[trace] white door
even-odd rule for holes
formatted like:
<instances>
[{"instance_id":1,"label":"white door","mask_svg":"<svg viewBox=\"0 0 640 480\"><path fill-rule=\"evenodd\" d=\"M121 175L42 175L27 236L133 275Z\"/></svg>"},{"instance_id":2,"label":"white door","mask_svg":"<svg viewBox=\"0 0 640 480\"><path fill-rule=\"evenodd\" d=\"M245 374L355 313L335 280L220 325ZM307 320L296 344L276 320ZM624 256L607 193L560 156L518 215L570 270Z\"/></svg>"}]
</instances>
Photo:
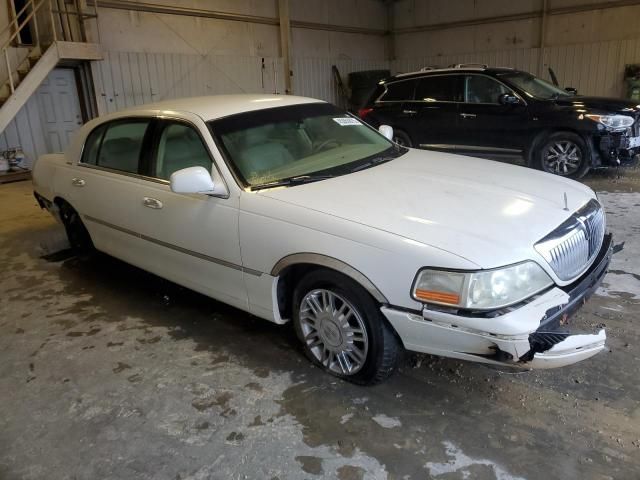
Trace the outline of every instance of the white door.
<instances>
[{"instance_id":1,"label":"white door","mask_svg":"<svg viewBox=\"0 0 640 480\"><path fill-rule=\"evenodd\" d=\"M74 71L70 69L59 68L52 71L42 83L37 91L37 99L46 143L49 152L62 152L66 147L72 133L82 125L82 118Z\"/></svg>"}]
</instances>

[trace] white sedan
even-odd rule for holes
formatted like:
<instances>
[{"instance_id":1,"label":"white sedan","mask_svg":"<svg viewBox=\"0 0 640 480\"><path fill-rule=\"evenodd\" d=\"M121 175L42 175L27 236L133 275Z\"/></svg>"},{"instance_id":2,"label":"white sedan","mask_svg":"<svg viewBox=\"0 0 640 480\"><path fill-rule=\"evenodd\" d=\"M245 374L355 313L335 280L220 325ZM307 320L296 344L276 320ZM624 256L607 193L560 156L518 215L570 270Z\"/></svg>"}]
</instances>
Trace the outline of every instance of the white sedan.
<instances>
[{"instance_id":1,"label":"white sedan","mask_svg":"<svg viewBox=\"0 0 640 480\"><path fill-rule=\"evenodd\" d=\"M578 183L529 169L454 155L403 148L390 141L391 129L383 126L380 133L331 104L308 98L268 95L234 95L169 101L135 108L95 119L80 129L65 154L45 155L38 160L32 173L37 201L64 224L73 248L93 247L160 276L278 324L292 322L310 360L328 372L360 384L376 383L393 372L402 349L467 360L523 368L546 368L566 365L591 357L605 348L605 332L569 332L569 317L597 287L606 272L611 253L611 236L605 232L605 214L593 191Z\"/></svg>"}]
</instances>

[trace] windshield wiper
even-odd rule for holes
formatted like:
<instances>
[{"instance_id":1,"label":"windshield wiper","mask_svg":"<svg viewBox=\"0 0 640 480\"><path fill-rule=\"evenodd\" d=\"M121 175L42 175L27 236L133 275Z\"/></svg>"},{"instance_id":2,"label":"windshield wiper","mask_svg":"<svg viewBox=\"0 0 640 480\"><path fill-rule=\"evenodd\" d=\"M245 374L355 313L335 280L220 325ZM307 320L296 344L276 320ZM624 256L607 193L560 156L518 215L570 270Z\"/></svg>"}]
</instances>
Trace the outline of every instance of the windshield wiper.
<instances>
[{"instance_id":1,"label":"windshield wiper","mask_svg":"<svg viewBox=\"0 0 640 480\"><path fill-rule=\"evenodd\" d=\"M394 156L378 156L380 157L375 157L366 162L358 165L349 171L352 173L365 169L366 169L379 164L387 162L396 158L398 158Z\"/></svg>"},{"instance_id":2,"label":"windshield wiper","mask_svg":"<svg viewBox=\"0 0 640 480\"><path fill-rule=\"evenodd\" d=\"M302 184L315 182L316 181L323 180L336 177L333 175L328 175L325 174L321 175L304 175L287 178L254 186L250 186L252 191L270 188L285 186L290 186Z\"/></svg>"}]
</instances>

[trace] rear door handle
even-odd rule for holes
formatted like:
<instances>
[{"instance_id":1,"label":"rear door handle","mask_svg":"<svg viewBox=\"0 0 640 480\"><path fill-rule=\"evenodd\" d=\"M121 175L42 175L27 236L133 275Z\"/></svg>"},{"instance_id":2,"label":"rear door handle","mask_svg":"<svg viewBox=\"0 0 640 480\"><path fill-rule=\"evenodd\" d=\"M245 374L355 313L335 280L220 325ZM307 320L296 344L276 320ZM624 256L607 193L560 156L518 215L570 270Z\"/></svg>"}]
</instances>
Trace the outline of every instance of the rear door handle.
<instances>
[{"instance_id":1,"label":"rear door handle","mask_svg":"<svg viewBox=\"0 0 640 480\"><path fill-rule=\"evenodd\" d=\"M83 187L85 185L85 181L83 179L77 178L73 178L71 182L73 186L79 187Z\"/></svg>"},{"instance_id":2,"label":"rear door handle","mask_svg":"<svg viewBox=\"0 0 640 480\"><path fill-rule=\"evenodd\" d=\"M403 113L409 115L413 115L417 114L417 111L415 110L403 110Z\"/></svg>"},{"instance_id":3,"label":"rear door handle","mask_svg":"<svg viewBox=\"0 0 640 480\"><path fill-rule=\"evenodd\" d=\"M144 197L143 200L143 205L146 207L154 209L161 209L163 206L162 202L156 199L148 197Z\"/></svg>"},{"instance_id":4,"label":"rear door handle","mask_svg":"<svg viewBox=\"0 0 640 480\"><path fill-rule=\"evenodd\" d=\"M460 116L466 119L467 118L475 118L476 116L476 114L462 113L461 112Z\"/></svg>"}]
</instances>

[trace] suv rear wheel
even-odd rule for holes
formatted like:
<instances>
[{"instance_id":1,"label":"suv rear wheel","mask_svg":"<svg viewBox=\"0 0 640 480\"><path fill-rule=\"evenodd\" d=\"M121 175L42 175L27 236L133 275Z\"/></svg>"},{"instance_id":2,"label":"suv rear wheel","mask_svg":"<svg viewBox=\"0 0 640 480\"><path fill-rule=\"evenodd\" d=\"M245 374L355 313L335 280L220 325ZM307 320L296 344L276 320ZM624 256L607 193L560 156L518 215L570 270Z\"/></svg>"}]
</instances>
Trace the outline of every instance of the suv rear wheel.
<instances>
[{"instance_id":1,"label":"suv rear wheel","mask_svg":"<svg viewBox=\"0 0 640 480\"><path fill-rule=\"evenodd\" d=\"M394 130L393 139L394 142L399 145L402 146L410 148L413 146L410 138L407 133L401 130Z\"/></svg>"},{"instance_id":2,"label":"suv rear wheel","mask_svg":"<svg viewBox=\"0 0 640 480\"><path fill-rule=\"evenodd\" d=\"M549 135L540 142L539 146L533 154L533 166L546 172L569 178L576 179L582 178L588 171L590 166L590 160L589 151L584 141L579 135L569 132L559 132Z\"/></svg>"}]
</instances>

